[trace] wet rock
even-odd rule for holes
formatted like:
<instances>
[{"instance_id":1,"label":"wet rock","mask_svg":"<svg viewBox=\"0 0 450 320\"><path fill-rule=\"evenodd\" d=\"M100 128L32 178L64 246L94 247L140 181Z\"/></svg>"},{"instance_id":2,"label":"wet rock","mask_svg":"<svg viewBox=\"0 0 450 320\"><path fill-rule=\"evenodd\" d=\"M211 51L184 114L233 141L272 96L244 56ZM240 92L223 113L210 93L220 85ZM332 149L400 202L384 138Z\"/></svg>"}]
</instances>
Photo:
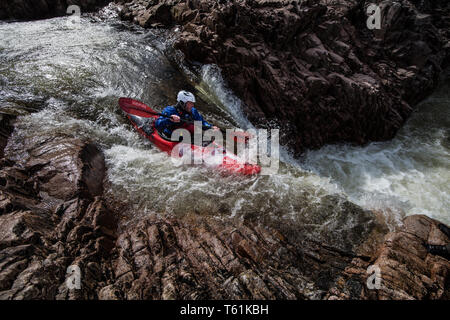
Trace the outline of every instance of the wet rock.
<instances>
[{"instance_id":1,"label":"wet rock","mask_svg":"<svg viewBox=\"0 0 450 320\"><path fill-rule=\"evenodd\" d=\"M287 238L275 228L265 226L252 222L226 222L204 217L193 217L189 219L163 218L151 216L130 227L120 235L117 244L118 256L114 261L114 284L104 289L104 297L122 297L126 299L418 299L447 299L450 291L448 284L450 265L448 260L427 254L423 242L443 243L450 240L436 234L436 221L423 216L412 216L405 219L404 226L382 238L384 233L377 234L382 237L376 248L369 255L361 254L360 248L365 246L364 240L355 250L345 251L308 239L299 240L284 229ZM379 266L382 280L380 289L370 290L367 283L371 274L368 269L371 265ZM292 227L291 234L298 230Z\"/></svg>"},{"instance_id":2,"label":"wet rock","mask_svg":"<svg viewBox=\"0 0 450 320\"><path fill-rule=\"evenodd\" d=\"M350 265L346 267L342 275L336 282L336 286L330 289L327 295L328 299L395 299L399 300L422 299L448 299L450 295L449 279L450 273L450 261L442 257L429 254L424 247L424 243L441 244L446 244L450 241L437 227L438 222L425 216L417 215L407 217L402 228L385 236L384 242L374 254L369 263L355 258ZM375 275L375 271L367 272L368 266L375 266L379 271L380 282L378 287L368 288L366 284L369 275ZM348 282L363 284L353 291Z\"/></svg>"},{"instance_id":3,"label":"wet rock","mask_svg":"<svg viewBox=\"0 0 450 320\"><path fill-rule=\"evenodd\" d=\"M244 112L255 125L268 126L268 120L280 124L282 131L282 142L287 143L297 152L331 143L343 141L360 144L370 141L391 139L411 113L413 106L430 93L436 87L441 69L449 65L450 51L448 47L450 10L446 1L378 1L382 10L382 30L368 30L366 7L374 1L304 1L300 4L294 1L180 1L161 0L157 1L134 0L123 5L122 17L147 27L178 24L181 28L174 45L183 52L187 60L218 64L230 87L244 102ZM153 12L163 5L165 14L157 15ZM171 18L167 16L170 7Z\"/></svg>"},{"instance_id":4,"label":"wet rock","mask_svg":"<svg viewBox=\"0 0 450 320\"><path fill-rule=\"evenodd\" d=\"M301 254L292 246L274 239L272 230L250 225L235 225L198 217L188 222L175 219L165 219L151 217L122 234L118 240L118 251L119 257L116 263L116 279L115 288L123 292L126 299L224 299L235 298L248 299L252 298L267 299L292 299L305 298L300 286L314 288L314 284L303 277L300 268L302 263ZM285 251L279 249L287 245Z\"/></svg>"},{"instance_id":5,"label":"wet rock","mask_svg":"<svg viewBox=\"0 0 450 320\"><path fill-rule=\"evenodd\" d=\"M108 264L105 259L113 248L116 236L116 218L101 199L103 178L105 173L103 154L93 144L70 138L41 136L27 139L20 144L10 143L5 152L7 160L3 159L0 175L3 181L0 187L0 235L0 299L75 299L98 298L98 285L104 286L105 275ZM82 271L82 290L69 289L66 284L66 270L71 265L78 265ZM18 149L27 150L17 159L13 159Z\"/></svg>"}]
</instances>

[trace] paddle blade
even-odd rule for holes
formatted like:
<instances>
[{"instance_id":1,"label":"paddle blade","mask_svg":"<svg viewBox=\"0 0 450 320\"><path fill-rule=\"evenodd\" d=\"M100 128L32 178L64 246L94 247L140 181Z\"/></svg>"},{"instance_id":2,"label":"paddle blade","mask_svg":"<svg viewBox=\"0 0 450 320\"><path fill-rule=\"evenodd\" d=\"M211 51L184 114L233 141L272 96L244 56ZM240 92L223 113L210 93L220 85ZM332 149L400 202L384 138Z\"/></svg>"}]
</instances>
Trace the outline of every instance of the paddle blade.
<instances>
[{"instance_id":1,"label":"paddle blade","mask_svg":"<svg viewBox=\"0 0 450 320\"><path fill-rule=\"evenodd\" d=\"M145 104L136 100L134 100L130 98L123 98L123 97L119 99L119 105L122 110L127 113L130 114L137 116L144 117L152 117L157 114L157 113Z\"/></svg>"}]
</instances>

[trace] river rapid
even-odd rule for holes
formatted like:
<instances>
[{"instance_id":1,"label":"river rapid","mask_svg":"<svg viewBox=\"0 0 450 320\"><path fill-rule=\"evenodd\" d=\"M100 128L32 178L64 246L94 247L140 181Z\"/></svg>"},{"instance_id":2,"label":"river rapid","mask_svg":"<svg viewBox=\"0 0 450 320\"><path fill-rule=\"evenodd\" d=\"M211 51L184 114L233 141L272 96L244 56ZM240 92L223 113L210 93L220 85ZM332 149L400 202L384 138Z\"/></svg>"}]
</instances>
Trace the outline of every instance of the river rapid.
<instances>
[{"instance_id":1,"label":"river rapid","mask_svg":"<svg viewBox=\"0 0 450 320\"><path fill-rule=\"evenodd\" d=\"M240 101L228 90L216 66L185 66L177 52L172 49L169 32L160 30L146 30L119 21L113 12L105 9L100 19L97 15L83 16L78 27L68 24L67 17L29 22L0 22L0 111L20 115L10 143L19 143L24 138L36 135L55 134L89 139L97 143L104 152L108 169L108 182L104 197L113 197L130 205L133 220L152 212L177 215L195 214L237 218L250 217L257 219L272 217L314 225L321 228L346 211L350 201L366 209L374 209L384 213L393 227L406 215L425 214L449 224L450 164L449 156L450 138L450 83L444 81L439 89L430 97L421 103L406 124L392 141L374 142L362 147L343 144L325 146L319 150L309 151L301 159L294 159L285 148L281 148L281 164L277 175L245 177L221 174L200 166L175 166L167 156L137 134L118 107L117 100L122 96L138 99L151 106L158 105L160 111L165 105L174 104L178 89L192 90L198 98L197 107L208 121L223 128L235 126L246 128L252 127L243 115ZM327 219L318 221L315 217L325 212ZM22 155L9 155L13 158Z\"/></svg>"}]
</instances>

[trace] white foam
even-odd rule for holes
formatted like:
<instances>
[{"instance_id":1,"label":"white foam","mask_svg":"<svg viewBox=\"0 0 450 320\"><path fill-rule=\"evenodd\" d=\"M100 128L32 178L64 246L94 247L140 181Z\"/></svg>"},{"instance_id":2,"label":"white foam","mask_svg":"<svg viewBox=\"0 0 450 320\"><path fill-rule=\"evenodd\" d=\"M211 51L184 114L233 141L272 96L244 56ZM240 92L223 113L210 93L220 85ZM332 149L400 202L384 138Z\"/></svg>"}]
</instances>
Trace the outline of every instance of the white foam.
<instances>
[{"instance_id":1,"label":"white foam","mask_svg":"<svg viewBox=\"0 0 450 320\"><path fill-rule=\"evenodd\" d=\"M203 82L207 85L210 92L214 93L221 103L227 110L232 116L241 128L246 129L255 128L245 116L243 112L242 105L242 101L233 94L224 81L220 69L215 65L209 64L207 65L203 65L201 71L201 77Z\"/></svg>"}]
</instances>

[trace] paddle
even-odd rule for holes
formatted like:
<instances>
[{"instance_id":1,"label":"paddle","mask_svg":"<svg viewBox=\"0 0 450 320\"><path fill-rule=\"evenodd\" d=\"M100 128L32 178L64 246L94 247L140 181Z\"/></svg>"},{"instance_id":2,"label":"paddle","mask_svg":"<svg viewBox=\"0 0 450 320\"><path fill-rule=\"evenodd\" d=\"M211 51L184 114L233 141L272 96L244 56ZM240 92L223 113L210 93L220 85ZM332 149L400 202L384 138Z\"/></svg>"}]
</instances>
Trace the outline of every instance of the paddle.
<instances>
[{"instance_id":1,"label":"paddle","mask_svg":"<svg viewBox=\"0 0 450 320\"><path fill-rule=\"evenodd\" d=\"M166 118L172 118L169 116L165 115L161 113L156 112L149 107L143 103L133 99L129 98L119 98L119 105L125 112L136 116L148 118L152 115L160 116ZM190 124L194 124L194 121L184 119L180 118L180 122ZM211 129L208 127L203 127L204 130Z\"/></svg>"},{"instance_id":2,"label":"paddle","mask_svg":"<svg viewBox=\"0 0 450 320\"><path fill-rule=\"evenodd\" d=\"M172 117L156 112L149 107L145 104L139 101L129 98L125 98L121 97L123 98L119 98L119 105L124 112L137 116L148 118L153 115L164 117L169 119ZM242 132L233 132L234 140L244 142L250 138L249 134ZM194 124L194 121L179 118L181 122L189 124ZM207 131L210 127L203 126L202 129ZM226 130L218 128L224 134L226 134ZM238 140L243 139L245 140Z\"/></svg>"}]
</instances>

